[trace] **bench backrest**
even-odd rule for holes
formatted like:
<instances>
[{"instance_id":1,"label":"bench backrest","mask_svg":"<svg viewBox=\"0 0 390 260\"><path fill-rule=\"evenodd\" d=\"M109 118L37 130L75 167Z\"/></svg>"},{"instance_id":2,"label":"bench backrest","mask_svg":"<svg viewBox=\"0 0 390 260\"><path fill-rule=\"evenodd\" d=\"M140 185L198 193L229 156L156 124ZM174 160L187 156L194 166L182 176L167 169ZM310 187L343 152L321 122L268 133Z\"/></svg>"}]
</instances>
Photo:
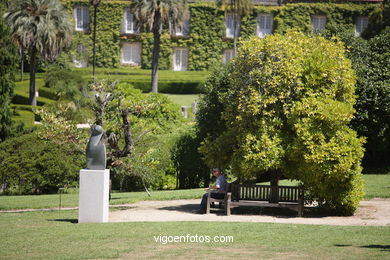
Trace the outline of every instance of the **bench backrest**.
<instances>
[{"instance_id":1,"label":"bench backrest","mask_svg":"<svg viewBox=\"0 0 390 260\"><path fill-rule=\"evenodd\" d=\"M271 195L273 189L278 189L275 191L278 195L278 202L298 202L303 199L304 195L304 188L300 186L281 186L259 185L232 184L231 183L232 200L235 201L241 200L264 201L270 201Z\"/></svg>"}]
</instances>

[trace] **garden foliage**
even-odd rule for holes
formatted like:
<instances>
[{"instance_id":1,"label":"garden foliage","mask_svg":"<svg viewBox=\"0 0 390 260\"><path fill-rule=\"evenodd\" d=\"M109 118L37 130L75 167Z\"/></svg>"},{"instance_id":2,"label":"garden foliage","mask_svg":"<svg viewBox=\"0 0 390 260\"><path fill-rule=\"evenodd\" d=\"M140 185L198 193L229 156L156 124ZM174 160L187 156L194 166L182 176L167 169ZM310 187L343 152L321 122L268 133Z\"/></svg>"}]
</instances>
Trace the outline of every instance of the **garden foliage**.
<instances>
[{"instance_id":1,"label":"garden foliage","mask_svg":"<svg viewBox=\"0 0 390 260\"><path fill-rule=\"evenodd\" d=\"M208 187L210 176L209 170L202 159L202 157L198 150L201 141L199 137L196 133L196 129L189 127L186 132L180 135L172 149L172 159L176 170L178 175L179 187L180 189L197 188L201 186Z\"/></svg>"},{"instance_id":2,"label":"garden foliage","mask_svg":"<svg viewBox=\"0 0 390 260\"><path fill-rule=\"evenodd\" d=\"M0 168L0 181L4 193L13 194L33 194L52 193L57 192L60 187L77 185L79 170L83 168L85 164L85 157L84 152L72 144L66 143L59 144L52 141L42 139L35 133L10 138L0 144L0 160L3 164Z\"/></svg>"},{"instance_id":3,"label":"garden foliage","mask_svg":"<svg viewBox=\"0 0 390 260\"><path fill-rule=\"evenodd\" d=\"M341 214L352 214L356 209L363 194L360 163L363 155L363 140L348 126L354 114L356 76L352 69L351 63L345 56L343 44L334 43L318 36L306 36L302 33L288 32L285 36L277 35L269 36L262 40L255 38L243 43L238 53L238 57L233 61L234 70L228 69L214 73L209 83L210 89L201 106L199 127L206 135L201 149L210 167L216 163L221 167L231 167L233 172L242 180L252 179L260 173L277 172L291 179L300 180L311 194L320 204ZM209 106L211 100L214 104Z\"/></svg>"},{"instance_id":4,"label":"garden foliage","mask_svg":"<svg viewBox=\"0 0 390 260\"><path fill-rule=\"evenodd\" d=\"M1 34L0 43L0 109L0 142L4 140L10 135L12 130L11 128L12 122L11 118L12 114L11 103L11 99L13 95L14 85L15 76L17 63L16 48L9 34L9 29L2 18L0 18L0 36ZM0 16L2 16L4 7L2 3L0 5Z\"/></svg>"},{"instance_id":5,"label":"garden foliage","mask_svg":"<svg viewBox=\"0 0 390 260\"><path fill-rule=\"evenodd\" d=\"M108 89L112 94L112 99L108 104L105 110L104 115L103 126L109 136L115 135L108 149L109 163L113 173L113 188L123 190L129 190L140 189L144 186L150 188L158 189L165 188L175 189L176 183L174 167L171 158L171 148L180 129L179 125L182 123L182 117L178 106L169 101L168 98L160 94L150 93L144 94L139 90L126 83L122 83ZM117 153L118 149L125 145L124 138L123 111L128 109L128 113L129 128L131 140L130 153L124 157Z\"/></svg>"},{"instance_id":6,"label":"garden foliage","mask_svg":"<svg viewBox=\"0 0 390 260\"><path fill-rule=\"evenodd\" d=\"M358 76L357 87L357 93L358 97L356 105L356 116L352 121L352 125L359 135L367 137L366 150L364 161L364 165L371 168L381 168L390 167L390 163L388 158L390 158L390 61L390 27L388 27L383 32L367 41L354 40L351 45L349 54L353 62L354 68Z\"/></svg>"}]
</instances>

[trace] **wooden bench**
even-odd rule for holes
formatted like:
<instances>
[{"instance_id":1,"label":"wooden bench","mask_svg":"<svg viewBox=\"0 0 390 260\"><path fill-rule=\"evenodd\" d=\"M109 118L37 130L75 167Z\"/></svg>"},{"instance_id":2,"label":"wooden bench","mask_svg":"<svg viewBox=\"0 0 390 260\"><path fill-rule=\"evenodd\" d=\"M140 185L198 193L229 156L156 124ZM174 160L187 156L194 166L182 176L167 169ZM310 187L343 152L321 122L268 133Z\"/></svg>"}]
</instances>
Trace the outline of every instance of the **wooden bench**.
<instances>
[{"instance_id":1,"label":"wooden bench","mask_svg":"<svg viewBox=\"0 0 390 260\"><path fill-rule=\"evenodd\" d=\"M282 207L291 209L297 211L300 218L303 214L304 206L304 187L300 186L281 186L259 185L249 185L232 183L228 185L228 189L225 195L224 199L215 199L211 198L211 191L209 191L206 213L210 213L210 204L213 202L219 202L223 204L226 215L230 215L231 211L231 208L242 206L280 207Z\"/></svg>"},{"instance_id":2,"label":"wooden bench","mask_svg":"<svg viewBox=\"0 0 390 260\"><path fill-rule=\"evenodd\" d=\"M219 203L219 205L223 205L223 208L225 212L227 212L228 196L229 198L228 194L231 190L231 185L233 184L228 183L227 185L227 189L226 191L222 191L214 189L209 189L208 192L207 203L206 210L206 214L209 214L210 212L211 204L215 203ZM223 199L219 199L213 198L211 196L212 193L217 193L225 195Z\"/></svg>"}]
</instances>

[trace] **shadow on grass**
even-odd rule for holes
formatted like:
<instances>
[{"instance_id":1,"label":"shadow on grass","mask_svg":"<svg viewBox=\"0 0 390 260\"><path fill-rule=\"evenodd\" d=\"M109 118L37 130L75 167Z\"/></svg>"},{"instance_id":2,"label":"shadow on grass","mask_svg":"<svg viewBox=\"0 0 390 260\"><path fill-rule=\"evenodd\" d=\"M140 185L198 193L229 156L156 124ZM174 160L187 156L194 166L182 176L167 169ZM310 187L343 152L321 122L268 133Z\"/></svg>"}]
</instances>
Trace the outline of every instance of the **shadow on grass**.
<instances>
[{"instance_id":1,"label":"shadow on grass","mask_svg":"<svg viewBox=\"0 0 390 260\"><path fill-rule=\"evenodd\" d=\"M364 246L359 246L362 248L368 248L377 249L381 249L381 251L383 251L390 252L390 245L368 245Z\"/></svg>"},{"instance_id":2,"label":"shadow on grass","mask_svg":"<svg viewBox=\"0 0 390 260\"><path fill-rule=\"evenodd\" d=\"M48 219L48 221L59 222L68 222L73 224L77 224L78 223L78 219Z\"/></svg>"},{"instance_id":3,"label":"shadow on grass","mask_svg":"<svg viewBox=\"0 0 390 260\"><path fill-rule=\"evenodd\" d=\"M358 246L361 248L366 248L377 249L381 249L381 251L390 252L390 245L366 245L364 246ZM348 244L335 244L336 247L352 247L352 245Z\"/></svg>"}]
</instances>

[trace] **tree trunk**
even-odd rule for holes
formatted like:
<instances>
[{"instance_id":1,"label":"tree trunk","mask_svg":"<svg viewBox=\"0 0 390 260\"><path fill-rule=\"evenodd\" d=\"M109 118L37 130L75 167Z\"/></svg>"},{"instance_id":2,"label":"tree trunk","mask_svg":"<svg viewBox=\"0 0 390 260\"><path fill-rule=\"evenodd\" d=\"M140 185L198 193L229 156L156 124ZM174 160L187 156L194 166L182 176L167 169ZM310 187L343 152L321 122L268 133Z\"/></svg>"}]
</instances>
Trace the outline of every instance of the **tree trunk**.
<instances>
[{"instance_id":1,"label":"tree trunk","mask_svg":"<svg viewBox=\"0 0 390 260\"><path fill-rule=\"evenodd\" d=\"M278 185L280 179L282 175L281 171L279 170L273 170L271 173L271 190L270 203L277 203L279 202L279 198Z\"/></svg>"},{"instance_id":2,"label":"tree trunk","mask_svg":"<svg viewBox=\"0 0 390 260\"><path fill-rule=\"evenodd\" d=\"M20 73L21 71L20 77L22 82L24 79L24 54L23 47L21 44L19 50L20 52L20 63L21 69Z\"/></svg>"},{"instance_id":3,"label":"tree trunk","mask_svg":"<svg viewBox=\"0 0 390 260\"><path fill-rule=\"evenodd\" d=\"M97 16L97 7L98 6L94 5L94 21L93 38L93 69L92 74L93 80L95 83L95 76L96 58L96 34Z\"/></svg>"},{"instance_id":4,"label":"tree trunk","mask_svg":"<svg viewBox=\"0 0 390 260\"><path fill-rule=\"evenodd\" d=\"M128 118L128 113L129 115L128 109L122 109L121 114L122 114L123 128L124 133L125 145L122 151L121 152L121 157L126 157L129 153L130 155L131 150L133 147L133 141L131 135L131 126L130 122Z\"/></svg>"},{"instance_id":5,"label":"tree trunk","mask_svg":"<svg viewBox=\"0 0 390 260\"><path fill-rule=\"evenodd\" d=\"M234 23L234 30L233 34L234 38L234 46L233 57L236 57L237 47L238 33L237 31L239 27L238 22L240 18L238 13L236 12L234 12L233 16L234 21L233 25Z\"/></svg>"},{"instance_id":6,"label":"tree trunk","mask_svg":"<svg viewBox=\"0 0 390 260\"><path fill-rule=\"evenodd\" d=\"M151 88L151 92L154 93L158 93L158 65L160 46L160 39L161 33L160 35L161 19L161 15L158 11L155 15L155 20L153 26L154 41L153 46L153 52L152 67L151 78L152 76Z\"/></svg>"},{"instance_id":7,"label":"tree trunk","mask_svg":"<svg viewBox=\"0 0 390 260\"><path fill-rule=\"evenodd\" d=\"M30 105L35 106L37 105L36 95L35 80L36 60L36 50L33 46L31 49L30 56L30 76L29 97L29 101Z\"/></svg>"}]
</instances>

